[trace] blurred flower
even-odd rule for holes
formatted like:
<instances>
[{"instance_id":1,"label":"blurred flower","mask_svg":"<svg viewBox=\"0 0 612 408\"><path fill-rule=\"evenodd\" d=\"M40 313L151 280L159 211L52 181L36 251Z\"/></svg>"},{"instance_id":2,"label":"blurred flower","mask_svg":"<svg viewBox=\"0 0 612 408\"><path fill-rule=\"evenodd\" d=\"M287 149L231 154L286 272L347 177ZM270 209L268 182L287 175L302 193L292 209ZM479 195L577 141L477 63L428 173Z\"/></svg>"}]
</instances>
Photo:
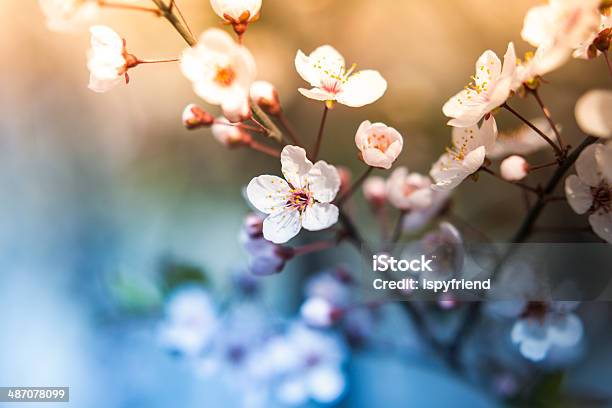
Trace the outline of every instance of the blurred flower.
<instances>
[{"instance_id":1,"label":"blurred flower","mask_svg":"<svg viewBox=\"0 0 612 408\"><path fill-rule=\"evenodd\" d=\"M612 91L606 90L591 90L581 97L578 101L575 108L575 114L576 120L581 130L590 135L604 138L608 138L612 137Z\"/></svg>"},{"instance_id":2,"label":"blurred flower","mask_svg":"<svg viewBox=\"0 0 612 408\"><path fill-rule=\"evenodd\" d=\"M522 157L517 155L513 155L503 160L500 166L501 175L505 180L512 181L519 181L526 177L529 172L529 165L527 161Z\"/></svg>"},{"instance_id":3,"label":"blurred flower","mask_svg":"<svg viewBox=\"0 0 612 408\"><path fill-rule=\"evenodd\" d=\"M355 64L347 70L344 58L339 52L329 45L319 46L308 57L300 50L296 53L295 66L300 76L314 88L309 90L300 87L299 92L308 98L330 103L336 101L350 107L359 107L370 104L382 97L387 88L387 83L378 71L370 70L359 71L354 74Z\"/></svg>"},{"instance_id":4,"label":"blurred flower","mask_svg":"<svg viewBox=\"0 0 612 408\"><path fill-rule=\"evenodd\" d=\"M431 181L429 177L416 173L409 173L407 167L398 167L391 175L387 181L387 193L388 201L395 207L403 211L424 209L431 205L432 199Z\"/></svg>"},{"instance_id":5,"label":"blurred flower","mask_svg":"<svg viewBox=\"0 0 612 408\"><path fill-rule=\"evenodd\" d=\"M450 197L450 191L442 191L432 190L432 199L431 203L428 207L418 210L411 211L404 217L403 230L406 233L412 233L417 232L422 229L434 219L444 212L449 203Z\"/></svg>"},{"instance_id":6,"label":"blurred flower","mask_svg":"<svg viewBox=\"0 0 612 408\"><path fill-rule=\"evenodd\" d=\"M521 354L526 358L533 361L542 361L553 346L562 347L572 347L578 344L583 334L583 325L579 318L571 312L577 306L577 302L528 302L522 312L521 316L514 324L511 333L512 342L519 344Z\"/></svg>"},{"instance_id":7,"label":"blurred flower","mask_svg":"<svg viewBox=\"0 0 612 408\"><path fill-rule=\"evenodd\" d=\"M356 133L355 138L355 142L360 152L361 159L369 166L387 169L389 170L401 152L403 145L403 139L400 133L393 128L389 127L382 123L372 123L366 120L361 124Z\"/></svg>"},{"instance_id":8,"label":"blurred flower","mask_svg":"<svg viewBox=\"0 0 612 408\"><path fill-rule=\"evenodd\" d=\"M287 261L293 257L293 252L291 248L281 246L264 239L263 234L263 218L256 214L249 214L245 219L240 235L240 240L249 255L249 271L253 274L259 276L266 276L281 272L284 268Z\"/></svg>"},{"instance_id":9,"label":"blurred flower","mask_svg":"<svg viewBox=\"0 0 612 408\"><path fill-rule=\"evenodd\" d=\"M262 0L211 0L211 6L216 14L228 23L232 24L234 30L239 36L243 35L246 30L249 23L256 21L259 17L260 10L262 5Z\"/></svg>"},{"instance_id":10,"label":"blurred flower","mask_svg":"<svg viewBox=\"0 0 612 408\"><path fill-rule=\"evenodd\" d=\"M595 155L598 166L601 171L604 178L610 182L612 179L612 141L601 147L597 148Z\"/></svg>"},{"instance_id":11,"label":"blurred flower","mask_svg":"<svg viewBox=\"0 0 612 408\"><path fill-rule=\"evenodd\" d=\"M306 299L300 309L301 316L305 323L314 327L329 327L337 323L340 319L345 317L351 296L350 287L352 283L352 278L348 272L340 267L332 271L325 271L318 274L313 277L307 282L305 291Z\"/></svg>"},{"instance_id":12,"label":"blurred flower","mask_svg":"<svg viewBox=\"0 0 612 408\"><path fill-rule=\"evenodd\" d=\"M265 238L275 243L285 243L298 234L302 227L311 231L316 231L328 228L338 221L339 209L331 203L335 197L340 187L340 180L337 170L332 166L323 161L319 161L315 164L308 160L304 149L294 146L286 146L281 153L282 172L286 180L276 176L265 175L253 178L247 187L247 195L250 202L260 211L268 215L263 224L263 234Z\"/></svg>"},{"instance_id":13,"label":"blurred flower","mask_svg":"<svg viewBox=\"0 0 612 408\"><path fill-rule=\"evenodd\" d=\"M194 104L190 104L185 107L182 116L182 120L185 127L190 130L196 129L202 127L207 127L213 124L215 119L212 115L205 111L200 107Z\"/></svg>"},{"instance_id":14,"label":"blurred flower","mask_svg":"<svg viewBox=\"0 0 612 408\"><path fill-rule=\"evenodd\" d=\"M330 302L324 298L316 297L310 297L302 305L300 309L300 313L303 320L309 325L315 327L329 327L338 321L338 319L342 317L343 312L341 308L337 308Z\"/></svg>"},{"instance_id":15,"label":"blurred flower","mask_svg":"<svg viewBox=\"0 0 612 408\"><path fill-rule=\"evenodd\" d=\"M548 4L531 8L525 17L521 37L535 47L544 47L552 60L557 59L557 66L564 62L570 55L572 51L589 38L597 29L600 19L599 7L600 0L550 0Z\"/></svg>"},{"instance_id":16,"label":"blurred flower","mask_svg":"<svg viewBox=\"0 0 612 408\"><path fill-rule=\"evenodd\" d=\"M432 188L435 190L448 190L453 189L457 186L470 175L474 173L483 165L487 151L494 146L497 136L497 128L495 120L492 115L485 119L480 129L477 125L466 128L453 128L452 139L453 146L434 164L430 172L435 184Z\"/></svg>"},{"instance_id":17,"label":"blurred flower","mask_svg":"<svg viewBox=\"0 0 612 408\"><path fill-rule=\"evenodd\" d=\"M217 330L218 322L217 313L208 292L198 287L190 287L180 288L169 298L165 310L165 318L159 329L159 337L163 346L190 357L196 357L211 343Z\"/></svg>"},{"instance_id":18,"label":"blurred flower","mask_svg":"<svg viewBox=\"0 0 612 408\"><path fill-rule=\"evenodd\" d=\"M348 168L344 166L338 166L337 169L340 180L340 186L339 191L341 195L343 195L347 193L351 187L352 175L352 174Z\"/></svg>"},{"instance_id":19,"label":"blurred flower","mask_svg":"<svg viewBox=\"0 0 612 408\"><path fill-rule=\"evenodd\" d=\"M599 28L592 34L574 50L573 55L574 58L591 59L598 56L610 46L610 39L612 36L612 15L601 15L601 18Z\"/></svg>"},{"instance_id":20,"label":"blurred flower","mask_svg":"<svg viewBox=\"0 0 612 408\"><path fill-rule=\"evenodd\" d=\"M567 61L568 54L566 48L555 48L547 43L538 47L535 53L531 52L526 53L523 61L518 61L511 88L515 92L520 90L523 85L529 89L536 89L539 84L539 78L557 69Z\"/></svg>"},{"instance_id":21,"label":"blurred flower","mask_svg":"<svg viewBox=\"0 0 612 408\"><path fill-rule=\"evenodd\" d=\"M250 88L250 97L265 113L272 115L276 115L280 114L281 110L280 102L276 88L270 83L266 81L255 81Z\"/></svg>"},{"instance_id":22,"label":"blurred flower","mask_svg":"<svg viewBox=\"0 0 612 408\"><path fill-rule=\"evenodd\" d=\"M252 137L245 131L238 126L233 125L225 118L221 117L216 119L211 129L214 137L225 146L231 148L246 146L251 142Z\"/></svg>"},{"instance_id":23,"label":"blurred flower","mask_svg":"<svg viewBox=\"0 0 612 408\"><path fill-rule=\"evenodd\" d=\"M481 55L476 64L476 72L472 82L464 89L447 101L443 107L443 113L448 117L452 118L447 124L458 127L468 127L476 125L482 118L496 108L506 102L510 94L516 68L516 56L513 43L509 43L504 59L503 68L500 60L493 51L487 50Z\"/></svg>"},{"instance_id":24,"label":"blurred flower","mask_svg":"<svg viewBox=\"0 0 612 408\"><path fill-rule=\"evenodd\" d=\"M432 272L423 272L426 278L434 280L445 279L449 279L455 276L459 276L463 268L465 256L464 242L461 234L457 228L448 222L441 222L437 229L425 235L421 241L421 245L424 252L433 257L435 266Z\"/></svg>"},{"instance_id":25,"label":"blurred flower","mask_svg":"<svg viewBox=\"0 0 612 408\"><path fill-rule=\"evenodd\" d=\"M57 31L72 31L84 27L94 19L99 14L99 7L96 1L92 0L39 0L39 4L47 19L47 25L50 30Z\"/></svg>"},{"instance_id":26,"label":"blurred flower","mask_svg":"<svg viewBox=\"0 0 612 408\"><path fill-rule=\"evenodd\" d=\"M102 25L99 25L90 27L91 37L91 46L88 56L88 67L90 74L89 88L95 92L106 92L122 82L123 76L128 83L129 78L127 73L128 69L138 65L138 59L132 55L127 53L125 46L125 41L114 31L110 28Z\"/></svg>"},{"instance_id":27,"label":"blurred flower","mask_svg":"<svg viewBox=\"0 0 612 408\"><path fill-rule=\"evenodd\" d=\"M493 159L500 159L515 154L524 156L532 154L538 151L549 147L549 144L529 127L524 124L514 131L499 133L496 142L491 148L486 150L486 157ZM548 121L544 117L531 120L534 125L550 138L553 142L557 140L553 130Z\"/></svg>"},{"instance_id":28,"label":"blurred flower","mask_svg":"<svg viewBox=\"0 0 612 408\"><path fill-rule=\"evenodd\" d=\"M384 178L377 176L369 176L364 182L362 188L364 196L366 200L374 209L378 209L383 207L387 199L387 184Z\"/></svg>"},{"instance_id":29,"label":"blurred flower","mask_svg":"<svg viewBox=\"0 0 612 408\"><path fill-rule=\"evenodd\" d=\"M248 49L234 42L230 35L220 29L212 28L203 32L197 45L184 50L181 60L181 66L183 74L192 81L195 93L209 103L215 105L221 105L229 99L236 98L248 98L249 89L256 76L256 67L254 59Z\"/></svg>"},{"instance_id":30,"label":"blurred flower","mask_svg":"<svg viewBox=\"0 0 612 408\"><path fill-rule=\"evenodd\" d=\"M328 404L340 399L346 387L346 381L342 369L342 365L345 358L345 350L344 345L338 337L295 323L284 336L271 340L267 352L268 360L277 368L277 376L280 382L276 390L277 397L281 402L292 405L300 405L306 403L309 399L315 402Z\"/></svg>"},{"instance_id":31,"label":"blurred flower","mask_svg":"<svg viewBox=\"0 0 612 408\"><path fill-rule=\"evenodd\" d=\"M222 104L222 108L223 114L228 121L232 123L239 123L249 119L252 115L251 110L249 99L246 95L240 94L234 94L227 97Z\"/></svg>"},{"instance_id":32,"label":"blurred flower","mask_svg":"<svg viewBox=\"0 0 612 408\"><path fill-rule=\"evenodd\" d=\"M612 159L610 155L612 149L600 144L588 146L581 154L575 164L577 175L570 175L565 181L565 192L569 204L576 213L581 214L588 213L590 224L596 234L607 242L612 244L612 181L609 170L609 164ZM604 167L607 171L604 175Z\"/></svg>"}]
</instances>

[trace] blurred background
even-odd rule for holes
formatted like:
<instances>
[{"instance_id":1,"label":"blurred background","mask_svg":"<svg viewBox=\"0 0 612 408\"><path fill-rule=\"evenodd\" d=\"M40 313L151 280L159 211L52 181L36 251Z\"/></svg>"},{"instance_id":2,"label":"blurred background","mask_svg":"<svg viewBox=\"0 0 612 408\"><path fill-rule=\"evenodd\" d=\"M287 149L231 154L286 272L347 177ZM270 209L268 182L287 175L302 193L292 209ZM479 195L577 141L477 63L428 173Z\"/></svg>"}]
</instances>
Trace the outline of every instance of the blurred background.
<instances>
[{"instance_id":1,"label":"blurred background","mask_svg":"<svg viewBox=\"0 0 612 408\"><path fill-rule=\"evenodd\" d=\"M181 124L181 112L187 103L201 103L175 64L144 65L131 71L131 83L101 95L88 91L86 61L89 33L60 34L48 31L36 0L0 1L0 386L50 385L71 387L71 407L240 406L234 394L211 379L201 380L192 371L160 349L156 341L156 327L164 298L159 279L160 264L169 259L202 268L217 291L226 291L231 274L247 264L237 238L247 207L240 190L254 175L279 173L279 162L246 150L228 151L213 139L208 129L188 133ZM294 53L328 43L342 52L348 63L379 70L390 84L381 101L358 110L339 106L329 115L321 157L331 163L344 165L358 174L362 169L352 137L362 120L381 121L398 129L406 141L399 163L426 174L450 138L440 107L468 82L476 59L487 48L502 56L509 40L515 42L519 55L530 49L520 38L523 15L536 1L493 2L486 0L397 0L305 1L264 0L261 21L249 28L245 41L257 60L259 77L277 85L286 112L304 140L314 140L322 106L300 96L295 89L303 85L293 66ZM341 405L353 407L421 405L444 406L458 398L472 406L498 406L493 397L443 373L434 363L417 358L404 360L378 352L354 356L349 365L349 390ZM507 240L524 211L520 194L483 176L478 183L467 182L457 191L454 212L496 241ZM550 76L542 95L571 145L581 141L573 116L574 101L586 90L608 85L604 62L575 60ZM178 57L186 44L165 20L140 12L106 10L100 19L127 39L130 51L144 59ZM570 379L571 385L594 397L611 392L609 382L611 356L608 305L597 305L597 314L589 341L590 353L579 360ZM280 315L294 315L300 301L302 276L339 260L351 263L352 249L346 248L299 260L281 274L262 281L266 305ZM206 0L178 0L182 10L196 33L221 24ZM585 226L585 221L564 205L557 205L541 221L546 225ZM577 232L570 237L550 233L537 235L536 241L593 240L592 234ZM529 118L539 116L534 100L515 100L512 104ZM502 131L518 127L516 120L503 113L498 116ZM407 322L397 321L388 328L390 334ZM546 154L534 159L544 163ZM372 223L364 218L363 229Z\"/></svg>"}]
</instances>

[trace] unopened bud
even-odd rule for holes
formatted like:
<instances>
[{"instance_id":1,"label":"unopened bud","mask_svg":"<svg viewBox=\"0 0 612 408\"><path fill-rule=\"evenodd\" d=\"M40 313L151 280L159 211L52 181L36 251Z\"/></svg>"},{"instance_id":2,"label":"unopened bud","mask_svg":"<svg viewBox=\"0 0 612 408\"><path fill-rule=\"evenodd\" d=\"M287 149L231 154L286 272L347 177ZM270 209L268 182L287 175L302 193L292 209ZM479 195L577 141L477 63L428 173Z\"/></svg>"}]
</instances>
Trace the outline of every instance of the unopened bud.
<instances>
[{"instance_id":1,"label":"unopened bud","mask_svg":"<svg viewBox=\"0 0 612 408\"><path fill-rule=\"evenodd\" d=\"M185 127L190 130L196 129L202 127L207 127L212 125L214 121L214 117L200 107L194 104L190 104L185 107L182 116L182 120Z\"/></svg>"},{"instance_id":2,"label":"unopened bud","mask_svg":"<svg viewBox=\"0 0 612 408\"><path fill-rule=\"evenodd\" d=\"M280 102L276 88L270 83L266 81L255 81L250 88L250 95L254 102L267 114L275 116L281 113L281 107Z\"/></svg>"},{"instance_id":3,"label":"unopened bud","mask_svg":"<svg viewBox=\"0 0 612 408\"><path fill-rule=\"evenodd\" d=\"M506 180L511 181L519 181L526 177L529 172L529 165L527 161L522 157L517 155L513 155L504 160L501 164L500 168L501 172L501 176Z\"/></svg>"},{"instance_id":4,"label":"unopened bud","mask_svg":"<svg viewBox=\"0 0 612 408\"><path fill-rule=\"evenodd\" d=\"M249 101L247 96L242 94L227 98L223 103L222 106L223 115L227 118L229 122L234 123L239 123L244 121L250 119L252 115Z\"/></svg>"},{"instance_id":5,"label":"unopened bud","mask_svg":"<svg viewBox=\"0 0 612 408\"><path fill-rule=\"evenodd\" d=\"M351 184L352 176L352 175L349 169L343 166L339 166L338 165L337 170L340 180L340 187L339 191L342 193L346 193L349 189Z\"/></svg>"},{"instance_id":6,"label":"unopened bud","mask_svg":"<svg viewBox=\"0 0 612 408\"><path fill-rule=\"evenodd\" d=\"M385 180L381 177L375 176L371 176L366 179L363 184L363 193L365 198L372 207L377 208L381 208L385 203L387 199L387 191L386 184Z\"/></svg>"},{"instance_id":7,"label":"unopened bud","mask_svg":"<svg viewBox=\"0 0 612 408\"><path fill-rule=\"evenodd\" d=\"M252 137L246 132L238 126L232 124L225 118L218 118L212 126L212 132L214 137L221 143L227 147L232 148L240 147L249 145L251 143Z\"/></svg>"},{"instance_id":8,"label":"unopened bud","mask_svg":"<svg viewBox=\"0 0 612 408\"><path fill-rule=\"evenodd\" d=\"M593 42L593 46L599 51L606 53L610 50L610 44L612 40L612 26L601 31Z\"/></svg>"},{"instance_id":9,"label":"unopened bud","mask_svg":"<svg viewBox=\"0 0 612 408\"><path fill-rule=\"evenodd\" d=\"M257 238L263 236L263 219L258 215L254 213L250 213L245 217L243 225L243 229L246 234L251 238Z\"/></svg>"}]
</instances>

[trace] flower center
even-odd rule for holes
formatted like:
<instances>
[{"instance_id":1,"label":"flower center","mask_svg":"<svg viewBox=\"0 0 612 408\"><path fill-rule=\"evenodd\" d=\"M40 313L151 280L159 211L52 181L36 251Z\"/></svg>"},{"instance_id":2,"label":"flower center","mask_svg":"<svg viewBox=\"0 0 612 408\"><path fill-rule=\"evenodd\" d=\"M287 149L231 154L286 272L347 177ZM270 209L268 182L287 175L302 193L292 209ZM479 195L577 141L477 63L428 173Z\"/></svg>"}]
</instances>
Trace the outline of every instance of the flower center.
<instances>
[{"instance_id":1,"label":"flower center","mask_svg":"<svg viewBox=\"0 0 612 408\"><path fill-rule=\"evenodd\" d=\"M601 181L603 182L597 187L591 187L591 193L593 197L593 202L591 210L592 212L596 212L600 210L604 211L606 213L610 213L612 210L612 186L608 186L608 185L605 181Z\"/></svg>"},{"instance_id":2,"label":"flower center","mask_svg":"<svg viewBox=\"0 0 612 408\"><path fill-rule=\"evenodd\" d=\"M385 135L381 135L373 134L368 136L368 143L371 147L379 150L383 153L387 151L387 150L391 144L390 140Z\"/></svg>"},{"instance_id":3,"label":"flower center","mask_svg":"<svg viewBox=\"0 0 612 408\"><path fill-rule=\"evenodd\" d=\"M313 203L313 200L311 192L305 189L292 189L288 198L286 205L291 208L295 209L301 212L303 212L307 207Z\"/></svg>"},{"instance_id":4,"label":"flower center","mask_svg":"<svg viewBox=\"0 0 612 408\"><path fill-rule=\"evenodd\" d=\"M548 312L549 309L547 303L540 301L531 301L527 303L527 304L521 316L526 317L534 318L539 320L543 320Z\"/></svg>"},{"instance_id":5,"label":"flower center","mask_svg":"<svg viewBox=\"0 0 612 408\"><path fill-rule=\"evenodd\" d=\"M229 87L234 81L236 77L235 71L230 67L218 67L215 76L214 81L221 85L225 87Z\"/></svg>"}]
</instances>

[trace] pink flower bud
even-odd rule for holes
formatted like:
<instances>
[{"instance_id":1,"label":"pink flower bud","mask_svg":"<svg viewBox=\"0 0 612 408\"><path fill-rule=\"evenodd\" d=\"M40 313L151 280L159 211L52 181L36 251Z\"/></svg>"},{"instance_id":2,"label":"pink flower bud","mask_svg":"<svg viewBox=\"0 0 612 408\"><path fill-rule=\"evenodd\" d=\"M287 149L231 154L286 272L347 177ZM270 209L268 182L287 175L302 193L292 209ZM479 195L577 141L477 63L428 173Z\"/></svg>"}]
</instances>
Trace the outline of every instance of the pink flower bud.
<instances>
[{"instance_id":1,"label":"pink flower bud","mask_svg":"<svg viewBox=\"0 0 612 408\"><path fill-rule=\"evenodd\" d=\"M387 199L387 189L385 180L381 177L375 176L371 176L366 179L363 184L363 193L365 198L374 208L378 208L382 207L385 203Z\"/></svg>"},{"instance_id":2,"label":"pink flower bud","mask_svg":"<svg viewBox=\"0 0 612 408\"><path fill-rule=\"evenodd\" d=\"M280 114L281 110L280 102L276 88L270 83L266 81L255 81L250 88L250 95L254 102L266 113L272 115L276 115Z\"/></svg>"},{"instance_id":3,"label":"pink flower bud","mask_svg":"<svg viewBox=\"0 0 612 408\"><path fill-rule=\"evenodd\" d=\"M212 125L214 121L214 117L200 107L194 104L190 104L185 107L182 116L182 120L185 127L190 130L196 129L202 127L207 127Z\"/></svg>"},{"instance_id":4,"label":"pink flower bud","mask_svg":"<svg viewBox=\"0 0 612 408\"><path fill-rule=\"evenodd\" d=\"M513 155L504 160L501 164L500 168L501 172L501 176L506 180L511 181L519 181L526 177L529 172L529 165L526 160L522 157L517 155Z\"/></svg>"},{"instance_id":5,"label":"pink flower bud","mask_svg":"<svg viewBox=\"0 0 612 408\"><path fill-rule=\"evenodd\" d=\"M232 124L225 118L218 118L212 126L212 132L214 137L221 143L227 147L232 148L245 146L251 143L252 137L246 132L238 126Z\"/></svg>"},{"instance_id":6,"label":"pink flower bud","mask_svg":"<svg viewBox=\"0 0 612 408\"><path fill-rule=\"evenodd\" d=\"M223 115L232 123L239 123L249 119L252 115L249 101L247 96L242 94L229 97L225 99L222 105Z\"/></svg>"},{"instance_id":7,"label":"pink flower bud","mask_svg":"<svg viewBox=\"0 0 612 408\"><path fill-rule=\"evenodd\" d=\"M338 174L340 178L340 187L339 191L342 193L346 193L350 187L352 178L352 175L349 169L343 166L338 166L337 168Z\"/></svg>"}]
</instances>

